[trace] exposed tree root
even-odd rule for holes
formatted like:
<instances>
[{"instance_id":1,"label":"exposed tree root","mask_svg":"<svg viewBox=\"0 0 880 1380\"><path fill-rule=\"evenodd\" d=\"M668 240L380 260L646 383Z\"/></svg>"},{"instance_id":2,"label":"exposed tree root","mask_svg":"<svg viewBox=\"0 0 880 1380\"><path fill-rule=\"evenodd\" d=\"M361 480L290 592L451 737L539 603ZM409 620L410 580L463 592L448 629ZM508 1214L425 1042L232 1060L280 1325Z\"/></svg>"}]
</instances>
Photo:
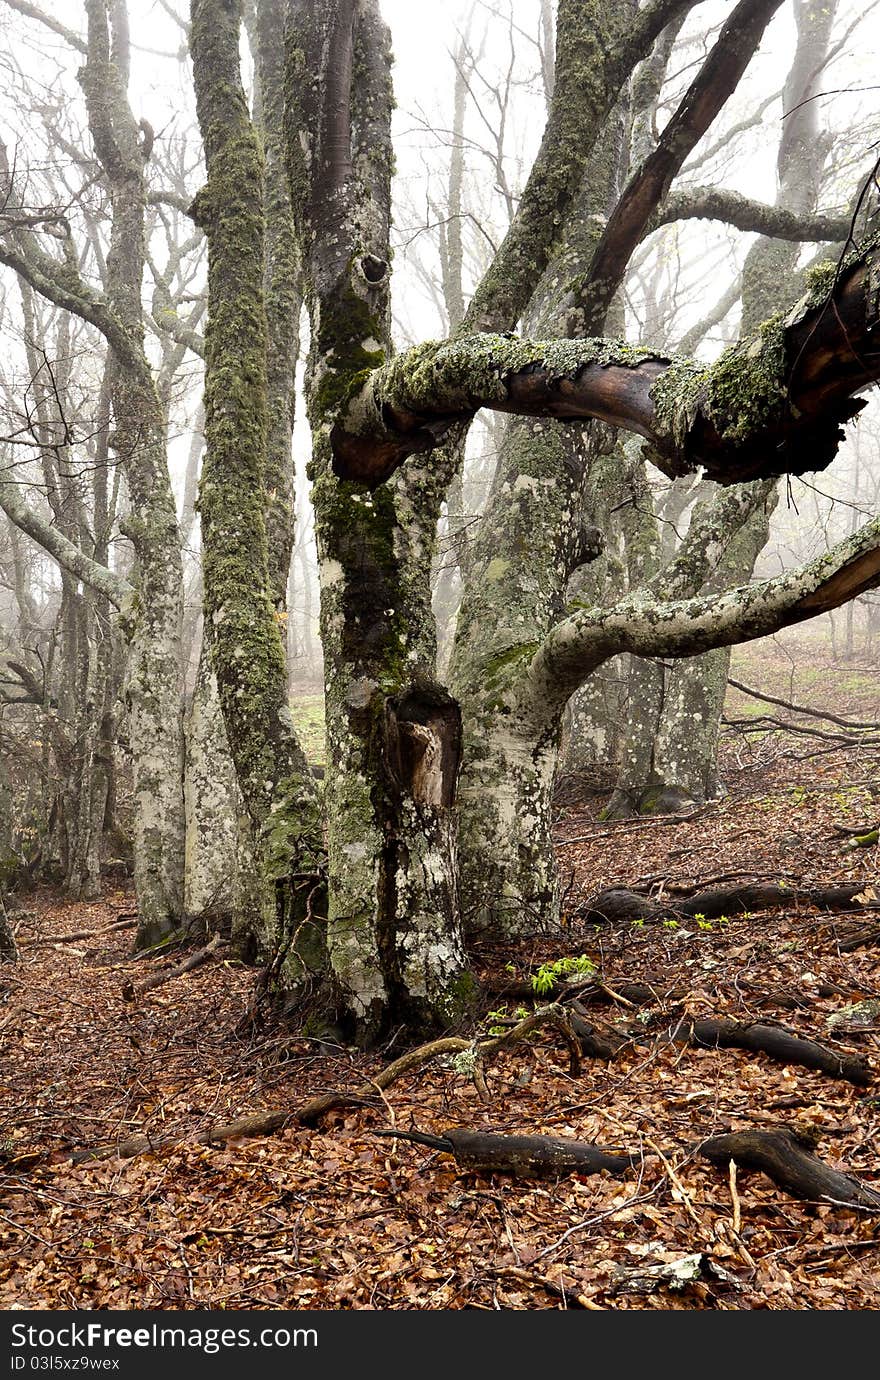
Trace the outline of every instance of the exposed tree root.
<instances>
[{"instance_id":1,"label":"exposed tree root","mask_svg":"<svg viewBox=\"0 0 880 1380\"><path fill-rule=\"evenodd\" d=\"M766 1053L773 1058L789 1064L796 1064L820 1071L863 1087L870 1085L872 1074L869 1065L857 1056L845 1055L775 1025L760 1023L739 1023L728 1019L710 1018L692 1019L688 1018L670 1031L670 1039L703 1048L738 1048Z\"/></svg>"},{"instance_id":2,"label":"exposed tree root","mask_svg":"<svg viewBox=\"0 0 880 1380\"><path fill-rule=\"evenodd\" d=\"M225 942L221 935L215 934L206 945L172 968L154 974L136 984L127 979L123 984L121 990L123 998L127 1001L133 1001L138 997L165 984L175 978L195 969L209 959Z\"/></svg>"},{"instance_id":3,"label":"exposed tree root","mask_svg":"<svg viewBox=\"0 0 880 1380\"><path fill-rule=\"evenodd\" d=\"M373 1131L374 1135L412 1141L451 1154L460 1168L465 1171L509 1174L519 1178L552 1177L568 1173L592 1174L604 1171L620 1175L642 1159L639 1155L613 1153L589 1143L566 1138L554 1138L538 1135L512 1136L473 1131L466 1128L452 1128L439 1135L385 1129Z\"/></svg>"},{"instance_id":4,"label":"exposed tree root","mask_svg":"<svg viewBox=\"0 0 880 1380\"><path fill-rule=\"evenodd\" d=\"M352 1092L336 1090L313 1097L299 1107L275 1110L216 1125L200 1133L192 1140L138 1136L112 1145L76 1151L70 1156L73 1163L114 1157L125 1158L179 1147L191 1143L209 1144L232 1139L271 1134L293 1123L314 1127L331 1111L342 1107L375 1101L376 1093L382 1092L406 1073L442 1055L470 1055L476 1064L506 1047L522 1040L541 1027L551 1025L558 1029L569 1049L569 1073L576 1078L580 1071L580 1047L566 1010L559 1005L550 1004L532 1013L502 1035L488 1039L475 1041L459 1037L445 1037L417 1047L398 1058Z\"/></svg>"},{"instance_id":5,"label":"exposed tree root","mask_svg":"<svg viewBox=\"0 0 880 1380\"><path fill-rule=\"evenodd\" d=\"M702 1144L700 1154L725 1170L731 1159L742 1167L762 1170L778 1185L794 1196L809 1201L833 1203L880 1210L880 1194L852 1177L830 1167L811 1153L813 1146L808 1139L787 1128L770 1131L752 1130L713 1137Z\"/></svg>"},{"instance_id":6,"label":"exposed tree root","mask_svg":"<svg viewBox=\"0 0 880 1380\"><path fill-rule=\"evenodd\" d=\"M852 952L862 947L867 947L880 942L880 929L875 929L868 931L863 931L839 943L839 949L841 953Z\"/></svg>"},{"instance_id":7,"label":"exposed tree root","mask_svg":"<svg viewBox=\"0 0 880 1380\"><path fill-rule=\"evenodd\" d=\"M683 899L656 901L623 888L613 888L597 893L583 917L586 923L602 923L638 920L659 922L666 918L702 917L707 919L759 911L773 907L811 905L823 910L832 911L880 909L880 902L873 894L876 885L863 882L806 887L768 883L762 883L707 890Z\"/></svg>"},{"instance_id":8,"label":"exposed tree root","mask_svg":"<svg viewBox=\"0 0 880 1380\"><path fill-rule=\"evenodd\" d=\"M633 1042L610 1026L598 1025L586 1019L586 1010L576 1002L573 1006L571 1017L572 1026L579 1041L581 1052L584 1056L612 1061L623 1048Z\"/></svg>"}]
</instances>

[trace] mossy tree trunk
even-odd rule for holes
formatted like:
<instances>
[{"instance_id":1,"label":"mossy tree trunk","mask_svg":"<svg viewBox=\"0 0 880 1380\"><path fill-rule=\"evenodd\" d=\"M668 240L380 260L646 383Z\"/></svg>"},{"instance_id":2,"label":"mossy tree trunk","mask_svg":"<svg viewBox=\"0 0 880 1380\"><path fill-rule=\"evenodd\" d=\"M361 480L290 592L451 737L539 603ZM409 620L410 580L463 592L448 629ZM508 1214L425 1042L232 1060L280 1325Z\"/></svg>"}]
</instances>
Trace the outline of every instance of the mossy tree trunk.
<instances>
[{"instance_id":1,"label":"mossy tree trunk","mask_svg":"<svg viewBox=\"0 0 880 1380\"><path fill-rule=\"evenodd\" d=\"M312 335L307 387L313 446L311 469L321 581L321 624L325 664L327 731L326 801L330 900L327 939L329 958L347 1015L360 1041L367 1044L397 1022L419 1031L446 1026L465 1010L470 990L460 929L452 806L460 754L459 708L434 677L435 645L430 604L430 573L440 508L450 476L444 464L424 472L417 466L376 491L336 478L330 430L351 385L389 354L390 58L387 33L372 0L359 4L322 2L296 5L288 55L288 146Z\"/></svg>"},{"instance_id":2,"label":"mossy tree trunk","mask_svg":"<svg viewBox=\"0 0 880 1380\"><path fill-rule=\"evenodd\" d=\"M203 641L196 682L186 720L185 810L186 814L184 907L188 925L194 925L209 932L238 930L252 918L244 915L241 902L247 891L245 879L254 862L245 845L250 831L227 740L217 686L207 642ZM245 934L243 948L252 953L254 947Z\"/></svg>"},{"instance_id":3,"label":"mossy tree trunk","mask_svg":"<svg viewBox=\"0 0 880 1380\"><path fill-rule=\"evenodd\" d=\"M760 587L709 600L685 598L695 574L679 560L662 595L647 584L602 608L567 602L570 575L597 547L585 509L585 439L574 430L561 442L551 417L612 422L648 436L668 474L684 474L703 461L724 480L759 474L771 448L774 465L822 462L836 449L838 423L854 411L849 395L872 374L860 348L876 321L866 288L877 245L858 250L834 284L835 312L827 311L828 280L815 287L799 312L742 344L713 369L605 339L524 340L490 332L515 326L554 255L594 145L608 130L607 113L637 59L686 4L617 7L610 31L604 8L582 0L560 2L556 78L547 134L514 223L455 340L391 356L389 322L389 53L375 0L294 0L287 56L287 149L311 340L308 387L327 676L328 958L348 1022L365 1044L399 1021L420 1029L452 1021L466 1003L468 983L460 917L459 875L466 879L472 921L480 923L476 862L499 881L495 893L530 919L556 919L556 886L549 835L550 790L564 705L584 678L614 655L690 656L798 620L880 580L880 524L870 526L820 562ZM266 541L268 398L264 260L263 165L241 88L238 64L240 6L232 0L193 0L192 44L209 179L194 208L209 237L211 312L207 344L207 462L203 486L206 610L213 629L217 680L239 781L252 819L290 881L315 877L319 831L302 759L283 712L283 670ZM516 422L476 556L455 665L456 699L436 680L429 579L437 520L457 463L456 432L482 403L539 419ZM536 300L575 336L584 326L586 306L570 311L571 262L564 257ZM778 0L739 0L754 44ZM667 146L653 204L640 203L643 232L670 175ZM459 874L455 812L462 734L466 737L460 794L462 866ZM722 551L704 545L696 562L699 589ZM747 57L743 41L732 45L728 86ZM682 147L690 147L708 108L702 103ZM601 431L591 426L588 445L601 450ZM694 112L685 100L676 129Z\"/></svg>"},{"instance_id":4,"label":"mossy tree trunk","mask_svg":"<svg viewBox=\"0 0 880 1380\"><path fill-rule=\"evenodd\" d=\"M532 654L565 606L568 588L574 579L588 579L592 563L602 564L605 542L597 526L594 480L602 473L606 492L615 449L613 433L599 424L565 426L551 419L514 418L506 426L491 498L469 553L452 662L452 686L462 706L465 731L461 786L459 790L461 877L464 918L468 930L505 934L532 933L557 922L559 902L557 869L551 835L553 791L562 726L562 705L542 706L520 693ZM584 188L564 243L536 289L524 325L536 335L564 333L567 323L567 284L593 251L604 215L617 199L623 162L626 103L621 101L608 125L608 138L588 165Z\"/></svg>"},{"instance_id":5,"label":"mossy tree trunk","mask_svg":"<svg viewBox=\"0 0 880 1380\"><path fill-rule=\"evenodd\" d=\"M241 793L251 821L262 898L254 919L254 945L274 956L289 982L302 975L304 966L321 965L324 892L322 831L317 793L291 720L278 602L283 596L281 565L289 564L287 500L270 494L267 481L288 482L282 453L289 409L278 421L270 466L270 402L266 300L266 256L265 171L262 141L251 119L241 81L239 49L242 18L239 0L193 0L190 38L199 121L204 141L208 177L191 210L205 231L209 249L209 315L205 344L205 453L200 492L202 526L205 618L226 732ZM267 539L267 519L271 514L285 558L272 563ZM284 381L272 394L284 414ZM275 260L272 271L292 272Z\"/></svg>"},{"instance_id":6,"label":"mossy tree trunk","mask_svg":"<svg viewBox=\"0 0 880 1380\"><path fill-rule=\"evenodd\" d=\"M175 932L181 922L183 897L183 748L181 702L180 634L183 584L179 535L166 455L167 423L144 349L144 327L141 295L145 261L146 162L152 144L152 131L134 118L126 93L129 58L127 13L124 4L113 8L111 29L105 0L85 0L88 25L87 59L79 74L86 99L91 136L111 195L112 222L106 272L106 300L121 328L125 348L112 352L110 394L114 429L113 446L127 477L133 507L127 526L137 557L137 591L129 633L130 651L125 688L135 791L135 882L140 913L136 944L145 948Z\"/></svg>"},{"instance_id":7,"label":"mossy tree trunk","mask_svg":"<svg viewBox=\"0 0 880 1380\"><path fill-rule=\"evenodd\" d=\"M676 812L713 799L718 792L717 751L720 722L727 684L730 649L722 648L698 657L673 660L633 661L628 682L627 725L615 787L603 818L624 818L639 814ZM730 491L722 492L706 512L694 511L694 536L686 539L677 557L678 580L669 584L675 595L718 592L747 582L767 538L770 517L777 501L775 481L759 481L743 488L744 504L730 505ZM708 578L699 584L706 568L700 561L689 580L686 573L688 546L713 542L722 552ZM663 574L656 578L655 588L663 597Z\"/></svg>"}]
</instances>

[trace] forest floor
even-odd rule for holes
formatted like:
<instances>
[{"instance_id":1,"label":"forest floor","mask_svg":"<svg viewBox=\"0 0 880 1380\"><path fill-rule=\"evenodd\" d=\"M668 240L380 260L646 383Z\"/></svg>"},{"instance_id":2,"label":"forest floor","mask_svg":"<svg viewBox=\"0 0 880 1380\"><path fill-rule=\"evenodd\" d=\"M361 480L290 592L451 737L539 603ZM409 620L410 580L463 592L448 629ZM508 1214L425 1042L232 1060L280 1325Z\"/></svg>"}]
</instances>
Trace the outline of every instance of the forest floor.
<instances>
[{"instance_id":1,"label":"forest floor","mask_svg":"<svg viewBox=\"0 0 880 1380\"><path fill-rule=\"evenodd\" d=\"M760 1171L712 1165L699 1152L707 1137L744 1129L796 1128L812 1137L819 1158L880 1191L880 1007L849 1008L880 997L880 947L845 948L847 938L870 930L870 913L829 914L796 902L763 912L683 921L584 923L588 899L609 886L673 895L698 891L719 879L878 883L878 848L848 849L835 828L876 824L880 810L880 735L862 731L858 745L765 728L766 732L727 731L721 752L727 795L689 818L601 824L602 797L563 797L557 835L567 886L564 934L476 954L479 976L494 985L529 979L539 965L566 956L592 959L602 983L590 1012L629 1036L616 1058L587 1058L574 1078L560 1034L551 1027L487 1061L484 1089L440 1059L415 1069L369 1102L331 1112L315 1130L292 1123L274 1134L205 1144L197 1136L243 1114L290 1109L323 1090L356 1088L402 1051L394 1045L369 1057L270 1028L241 1028L253 992L254 972L219 958L130 1002L121 986L146 968L129 958L130 931L108 931L132 897L110 888L97 904L69 904L46 892L22 898L16 924L23 962L0 973L0 1307L67 1309L875 1309L880 1307L879 1210L797 1200ZM463 1172L445 1152L371 1134L392 1127L438 1133L453 1127L578 1138L635 1155L628 1171L532 1180ZM830 668L814 647L788 643L738 653L732 674L765 691L859 720L880 720L880 685L870 668ZM774 1023L870 1061L874 1080L866 1087L740 1049L693 1048L663 1037L678 1019L708 1015ZM162 1144L151 1152L73 1163L73 1152L116 1145L139 1132ZM731 693L730 716L793 715ZM486 1030L531 1001L487 999ZM610 996L634 982L653 989L644 1006ZM821 731L853 736L829 723L809 721Z\"/></svg>"}]
</instances>

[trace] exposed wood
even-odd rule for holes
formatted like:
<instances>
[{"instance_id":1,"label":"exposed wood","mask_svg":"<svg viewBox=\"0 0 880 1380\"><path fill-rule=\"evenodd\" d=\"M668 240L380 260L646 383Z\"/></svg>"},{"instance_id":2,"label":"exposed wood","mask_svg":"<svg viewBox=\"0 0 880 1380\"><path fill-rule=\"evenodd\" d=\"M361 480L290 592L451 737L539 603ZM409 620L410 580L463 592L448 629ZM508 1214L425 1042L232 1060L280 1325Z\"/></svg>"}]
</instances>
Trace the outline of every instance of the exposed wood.
<instances>
[{"instance_id":1,"label":"exposed wood","mask_svg":"<svg viewBox=\"0 0 880 1380\"><path fill-rule=\"evenodd\" d=\"M671 1040L705 1048L735 1048L764 1053L787 1064L798 1064L865 1087L872 1082L872 1072L867 1062L857 1056L844 1054L775 1025L760 1022L743 1023L721 1018L686 1018L668 1033Z\"/></svg>"},{"instance_id":2,"label":"exposed wood","mask_svg":"<svg viewBox=\"0 0 880 1380\"><path fill-rule=\"evenodd\" d=\"M641 1161L640 1155L614 1153L589 1143L567 1138L554 1138L538 1135L512 1136L473 1131L466 1128L452 1128L437 1136L388 1129L376 1130L372 1134L417 1142L451 1154L461 1169L472 1172L501 1173L520 1178L551 1177L569 1173L591 1174L605 1171L619 1175Z\"/></svg>"},{"instance_id":3,"label":"exposed wood","mask_svg":"<svg viewBox=\"0 0 880 1380\"><path fill-rule=\"evenodd\" d=\"M779 404L742 436L737 408L749 369L759 372L770 343L764 336L744 337L736 348L741 382L730 397L731 354L707 368L652 352L597 340L542 341L487 335L466 336L403 354L370 375L346 405L333 430L334 469L339 476L376 486L388 478L410 455L435 449L453 426L472 417L479 406L521 415L604 421L649 439L654 461L672 478L703 466L708 477L724 485L774 475L824 469L836 455L843 436L842 425L861 412L865 401L852 396L877 379L880 369L874 338L876 323L872 284L880 249L875 240L867 240L842 263L828 296L808 298L784 326L784 366L779 378ZM806 597L804 607L816 613L843 602L877 577L875 552L865 552ZM688 398L686 436L655 404L656 385L662 379Z\"/></svg>"},{"instance_id":4,"label":"exposed wood","mask_svg":"<svg viewBox=\"0 0 880 1380\"><path fill-rule=\"evenodd\" d=\"M863 881L803 887L770 883L758 883L707 890L686 898L658 900L641 896L624 888L610 888L594 896L583 916L585 923L592 924L639 920L657 923L669 918L716 918L760 911L781 906L793 909L807 905L831 912L880 909L880 902L868 895L875 885ZM868 898L860 902L860 895Z\"/></svg>"},{"instance_id":5,"label":"exposed wood","mask_svg":"<svg viewBox=\"0 0 880 1380\"><path fill-rule=\"evenodd\" d=\"M816 1157L797 1134L787 1127L771 1131L752 1130L713 1137L703 1143L699 1153L726 1171L732 1159L741 1167L761 1170L781 1187L794 1196L808 1201L827 1202L880 1210L880 1194L852 1177L832 1168Z\"/></svg>"}]
</instances>

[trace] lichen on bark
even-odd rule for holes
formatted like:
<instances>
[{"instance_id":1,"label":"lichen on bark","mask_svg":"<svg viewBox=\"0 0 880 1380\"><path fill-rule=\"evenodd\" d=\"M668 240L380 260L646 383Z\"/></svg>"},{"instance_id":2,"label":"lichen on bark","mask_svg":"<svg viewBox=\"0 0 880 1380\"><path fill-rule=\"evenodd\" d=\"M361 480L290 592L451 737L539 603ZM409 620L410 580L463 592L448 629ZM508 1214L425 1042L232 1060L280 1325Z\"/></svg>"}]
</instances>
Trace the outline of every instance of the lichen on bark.
<instances>
[{"instance_id":1,"label":"lichen on bark","mask_svg":"<svg viewBox=\"0 0 880 1380\"><path fill-rule=\"evenodd\" d=\"M209 317L205 343L205 454L200 491L206 619L209 623L214 666L229 743L243 797L253 824L257 853L265 885L265 926L287 955L293 976L299 965L291 939L299 926L324 909L314 903L322 872L323 849L319 800L289 713L283 645L273 603L266 530L266 463L269 409L265 275L264 163L260 140L249 115L239 72L240 4L219 0L193 0L191 38L198 115L205 145L208 181L193 203L192 214L205 231L209 248Z\"/></svg>"}]
</instances>

